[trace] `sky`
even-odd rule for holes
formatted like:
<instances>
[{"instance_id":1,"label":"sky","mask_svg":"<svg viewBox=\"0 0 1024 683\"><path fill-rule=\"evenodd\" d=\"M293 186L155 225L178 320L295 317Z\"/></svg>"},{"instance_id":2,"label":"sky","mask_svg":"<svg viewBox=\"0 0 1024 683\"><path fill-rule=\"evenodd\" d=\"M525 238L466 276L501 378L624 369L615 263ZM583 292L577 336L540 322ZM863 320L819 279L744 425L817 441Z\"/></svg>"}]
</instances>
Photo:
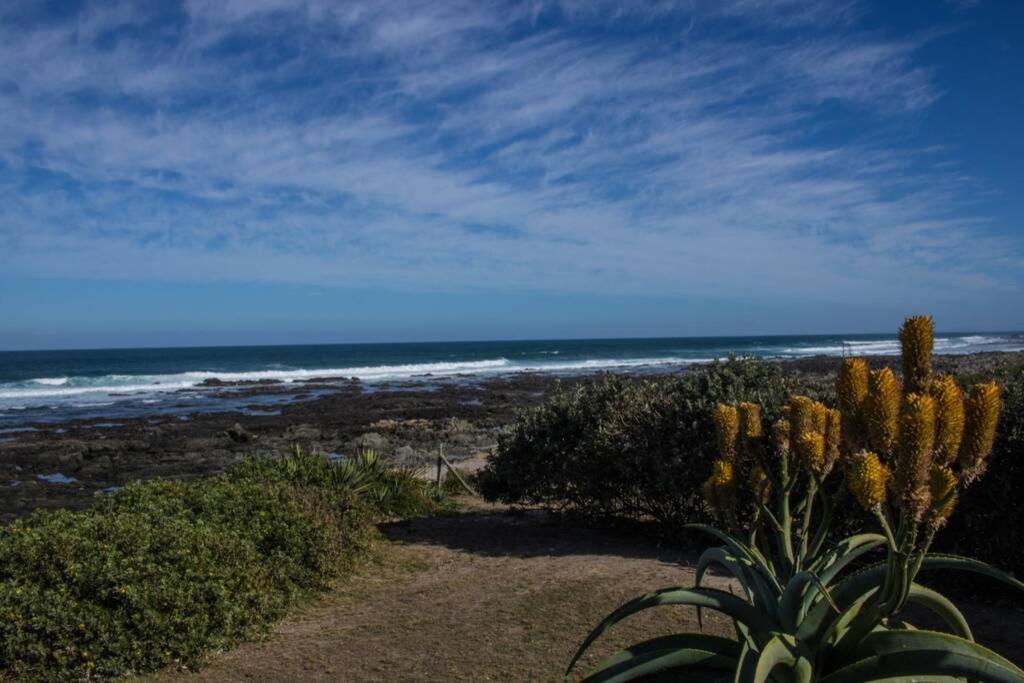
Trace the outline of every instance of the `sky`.
<instances>
[{"instance_id":1,"label":"sky","mask_svg":"<svg viewBox=\"0 0 1024 683\"><path fill-rule=\"evenodd\" d=\"M1015 0L689 0L657 2L594 0L432 0L221 0L214 2L0 2L0 349L325 342L863 332L893 331L905 315L930 312L944 331L1024 329L1024 5Z\"/></svg>"}]
</instances>

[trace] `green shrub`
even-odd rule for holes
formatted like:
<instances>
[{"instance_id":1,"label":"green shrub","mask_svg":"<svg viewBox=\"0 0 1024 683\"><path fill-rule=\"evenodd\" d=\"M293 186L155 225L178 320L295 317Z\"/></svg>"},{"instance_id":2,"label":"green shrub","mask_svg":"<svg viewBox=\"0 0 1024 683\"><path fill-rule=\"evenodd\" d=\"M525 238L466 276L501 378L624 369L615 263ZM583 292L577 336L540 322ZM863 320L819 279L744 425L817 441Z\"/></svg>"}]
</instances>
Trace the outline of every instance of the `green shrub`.
<instances>
[{"instance_id":1,"label":"green shrub","mask_svg":"<svg viewBox=\"0 0 1024 683\"><path fill-rule=\"evenodd\" d=\"M193 669L202 663L205 654L257 635L305 595L325 588L367 554L375 532L373 520L396 513L422 516L450 505L436 487L361 459L352 464L333 464L323 457L297 453L287 459L253 458L224 475L191 482L161 480L131 484L115 494L102 496L94 508L79 512L39 512L0 529L0 673L28 680L77 680L151 670L174 663Z\"/></svg>"},{"instance_id":2,"label":"green shrub","mask_svg":"<svg viewBox=\"0 0 1024 683\"><path fill-rule=\"evenodd\" d=\"M541 504L593 516L622 516L637 519L652 519L667 525L699 519L704 513L699 491L715 448L711 408L720 402L755 401L764 406L766 417L774 419L788 395L797 389L795 383L783 376L777 364L731 359L688 374L643 380L611 376L556 391L543 406L519 416L511 432L500 440L497 453L480 475L479 484L484 498L511 503Z\"/></svg>"}]
</instances>

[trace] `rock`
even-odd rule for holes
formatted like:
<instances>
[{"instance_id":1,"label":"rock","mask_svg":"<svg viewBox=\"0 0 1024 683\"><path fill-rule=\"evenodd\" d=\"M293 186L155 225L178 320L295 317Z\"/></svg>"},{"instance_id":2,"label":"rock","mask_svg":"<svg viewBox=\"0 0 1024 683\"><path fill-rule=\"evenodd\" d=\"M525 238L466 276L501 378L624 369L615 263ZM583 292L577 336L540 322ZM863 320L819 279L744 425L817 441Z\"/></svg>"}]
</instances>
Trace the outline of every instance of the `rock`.
<instances>
[{"instance_id":1,"label":"rock","mask_svg":"<svg viewBox=\"0 0 1024 683\"><path fill-rule=\"evenodd\" d=\"M236 443L249 443L256 440L257 436L247 430L238 423L235 423L234 425L226 430L226 434L230 439Z\"/></svg>"},{"instance_id":2,"label":"rock","mask_svg":"<svg viewBox=\"0 0 1024 683\"><path fill-rule=\"evenodd\" d=\"M375 432L369 432L361 435L350 442L350 450L367 449L378 451L384 451L388 449L390 444L387 438Z\"/></svg>"},{"instance_id":3,"label":"rock","mask_svg":"<svg viewBox=\"0 0 1024 683\"><path fill-rule=\"evenodd\" d=\"M58 460L58 464L61 469L76 472L82 468L84 460L81 452L69 452L61 455Z\"/></svg>"},{"instance_id":4,"label":"rock","mask_svg":"<svg viewBox=\"0 0 1024 683\"><path fill-rule=\"evenodd\" d=\"M283 439L294 442L313 442L320 441L322 437L321 430L307 424L293 425L284 431Z\"/></svg>"},{"instance_id":5,"label":"rock","mask_svg":"<svg viewBox=\"0 0 1024 683\"><path fill-rule=\"evenodd\" d=\"M80 474L86 478L101 478L108 477L112 471L112 461L110 457L106 455L102 455L85 463L80 470Z\"/></svg>"}]
</instances>

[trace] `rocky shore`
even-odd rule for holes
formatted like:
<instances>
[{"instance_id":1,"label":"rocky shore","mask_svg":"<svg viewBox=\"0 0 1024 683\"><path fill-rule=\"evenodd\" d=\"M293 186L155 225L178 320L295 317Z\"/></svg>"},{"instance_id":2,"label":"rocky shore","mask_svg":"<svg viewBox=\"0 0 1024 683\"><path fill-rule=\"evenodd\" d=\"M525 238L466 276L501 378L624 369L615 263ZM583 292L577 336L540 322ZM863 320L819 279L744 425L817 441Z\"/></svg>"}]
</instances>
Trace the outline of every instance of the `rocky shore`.
<instances>
[{"instance_id":1,"label":"rocky shore","mask_svg":"<svg viewBox=\"0 0 1024 683\"><path fill-rule=\"evenodd\" d=\"M248 410L123 419L96 419L12 428L0 433L0 521L6 521L40 508L85 507L99 494L132 480L159 477L197 477L212 474L250 454L284 454L296 446L338 456L371 447L395 464L426 468L432 465L439 442L455 462L493 449L500 433L512 422L517 411L538 404L555 384L587 380L587 376L570 378L541 374L523 374L472 382L411 383L382 390L355 382L328 384L316 380L289 385L290 392L304 400L267 403L267 394L280 395L281 387L262 384L227 388L236 402L240 391L254 400ZM936 370L958 374L989 373L1001 366L1024 363L1024 352L935 357ZM786 372L825 380L837 370L840 358L820 356L782 362ZM897 363L897 358L872 357L873 366Z\"/></svg>"}]
</instances>

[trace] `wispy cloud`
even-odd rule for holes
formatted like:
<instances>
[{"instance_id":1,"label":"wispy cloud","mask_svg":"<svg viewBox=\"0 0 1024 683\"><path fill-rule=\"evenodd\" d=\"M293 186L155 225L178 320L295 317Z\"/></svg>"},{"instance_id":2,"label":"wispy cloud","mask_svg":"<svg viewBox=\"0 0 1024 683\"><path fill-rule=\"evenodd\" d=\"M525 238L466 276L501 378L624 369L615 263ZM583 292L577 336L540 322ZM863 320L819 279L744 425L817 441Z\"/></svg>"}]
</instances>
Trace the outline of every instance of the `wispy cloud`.
<instances>
[{"instance_id":1,"label":"wispy cloud","mask_svg":"<svg viewBox=\"0 0 1024 683\"><path fill-rule=\"evenodd\" d=\"M858 29L858 4L785 0L655 3L569 2L328 2L289 0L190 2L155 15L135 3L96 5L70 17L33 16L30 6L3 18L0 37L0 234L6 269L63 276L290 281L403 288L524 288L793 298L847 295L865 302L897 287L913 296L1020 289L1021 242L995 234L970 200L986 187L963 174L943 148L905 142L900 132L944 95L917 55L926 38L896 39Z\"/></svg>"}]
</instances>

